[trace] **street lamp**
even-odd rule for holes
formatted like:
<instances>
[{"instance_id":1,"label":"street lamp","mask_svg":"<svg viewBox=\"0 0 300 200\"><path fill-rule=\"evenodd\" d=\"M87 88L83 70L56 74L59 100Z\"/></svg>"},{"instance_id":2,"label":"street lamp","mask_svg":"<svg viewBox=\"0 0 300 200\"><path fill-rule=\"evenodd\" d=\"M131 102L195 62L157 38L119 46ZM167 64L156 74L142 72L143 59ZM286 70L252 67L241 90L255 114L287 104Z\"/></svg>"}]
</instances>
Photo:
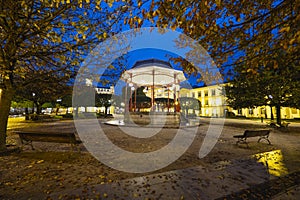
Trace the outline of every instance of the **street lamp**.
<instances>
[{"instance_id":1,"label":"street lamp","mask_svg":"<svg viewBox=\"0 0 300 200\"><path fill-rule=\"evenodd\" d=\"M34 103L35 95L37 94L33 93L32 92L33 100L33 115L35 112L35 108Z\"/></svg>"},{"instance_id":2,"label":"street lamp","mask_svg":"<svg viewBox=\"0 0 300 200\"><path fill-rule=\"evenodd\" d=\"M269 104L271 113L271 120L275 120L274 119L272 107L272 102L273 96L271 95L269 95L264 98L269 100L267 103Z\"/></svg>"}]
</instances>

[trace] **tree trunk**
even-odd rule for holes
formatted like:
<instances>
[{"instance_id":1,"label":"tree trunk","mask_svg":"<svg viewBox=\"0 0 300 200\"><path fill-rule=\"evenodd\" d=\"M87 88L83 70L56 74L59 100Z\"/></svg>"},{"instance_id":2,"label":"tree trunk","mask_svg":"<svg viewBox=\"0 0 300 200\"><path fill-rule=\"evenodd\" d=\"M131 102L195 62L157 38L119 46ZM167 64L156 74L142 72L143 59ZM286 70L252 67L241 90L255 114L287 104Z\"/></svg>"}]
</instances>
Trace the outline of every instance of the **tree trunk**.
<instances>
[{"instance_id":1,"label":"tree trunk","mask_svg":"<svg viewBox=\"0 0 300 200\"><path fill-rule=\"evenodd\" d=\"M108 112L107 113L108 108L109 107L105 106L105 116L107 116Z\"/></svg>"},{"instance_id":2,"label":"tree trunk","mask_svg":"<svg viewBox=\"0 0 300 200\"><path fill-rule=\"evenodd\" d=\"M272 105L271 107L270 105L271 111L271 120L274 120L273 109Z\"/></svg>"},{"instance_id":3,"label":"tree trunk","mask_svg":"<svg viewBox=\"0 0 300 200\"><path fill-rule=\"evenodd\" d=\"M277 105L276 106L276 114L277 124L280 125L281 125L281 105L279 104Z\"/></svg>"},{"instance_id":4,"label":"tree trunk","mask_svg":"<svg viewBox=\"0 0 300 200\"><path fill-rule=\"evenodd\" d=\"M38 115L41 114L42 107L41 106L42 104L38 102L36 104L36 110L37 108L36 112Z\"/></svg>"},{"instance_id":5,"label":"tree trunk","mask_svg":"<svg viewBox=\"0 0 300 200\"><path fill-rule=\"evenodd\" d=\"M26 107L25 110L25 120L29 120L29 114L28 107Z\"/></svg>"},{"instance_id":6,"label":"tree trunk","mask_svg":"<svg viewBox=\"0 0 300 200\"><path fill-rule=\"evenodd\" d=\"M35 103L34 100L32 106L32 110L31 114L34 114L35 107Z\"/></svg>"},{"instance_id":7,"label":"tree trunk","mask_svg":"<svg viewBox=\"0 0 300 200\"><path fill-rule=\"evenodd\" d=\"M10 87L6 87L1 90L0 88L0 92L0 133L0 151L2 151L6 150L6 146L7 126L8 119L10 108L11 103L14 93L14 91L9 82L8 86Z\"/></svg>"}]
</instances>

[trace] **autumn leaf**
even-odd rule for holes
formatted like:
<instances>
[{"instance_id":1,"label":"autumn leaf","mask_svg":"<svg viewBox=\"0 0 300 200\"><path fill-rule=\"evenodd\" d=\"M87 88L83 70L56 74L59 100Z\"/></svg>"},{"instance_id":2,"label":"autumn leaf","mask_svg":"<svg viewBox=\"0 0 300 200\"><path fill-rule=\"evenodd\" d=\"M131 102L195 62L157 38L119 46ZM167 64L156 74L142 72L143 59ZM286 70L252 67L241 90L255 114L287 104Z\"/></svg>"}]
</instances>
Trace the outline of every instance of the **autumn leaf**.
<instances>
[{"instance_id":1,"label":"autumn leaf","mask_svg":"<svg viewBox=\"0 0 300 200\"><path fill-rule=\"evenodd\" d=\"M281 33L284 32L289 32L290 30L290 26L285 26L287 27L283 27L282 30L281 28L279 32Z\"/></svg>"},{"instance_id":2,"label":"autumn leaf","mask_svg":"<svg viewBox=\"0 0 300 200\"><path fill-rule=\"evenodd\" d=\"M35 163L39 164L45 162L43 161L45 160L40 160Z\"/></svg>"}]
</instances>

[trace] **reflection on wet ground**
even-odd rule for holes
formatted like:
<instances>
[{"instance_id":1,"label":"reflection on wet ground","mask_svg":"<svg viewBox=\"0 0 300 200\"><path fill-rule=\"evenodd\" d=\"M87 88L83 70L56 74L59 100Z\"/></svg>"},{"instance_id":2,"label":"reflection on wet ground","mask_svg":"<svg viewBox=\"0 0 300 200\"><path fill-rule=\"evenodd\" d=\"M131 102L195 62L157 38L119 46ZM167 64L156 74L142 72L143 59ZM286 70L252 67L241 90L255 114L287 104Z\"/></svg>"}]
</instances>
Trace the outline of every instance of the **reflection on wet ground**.
<instances>
[{"instance_id":1,"label":"reflection on wet ground","mask_svg":"<svg viewBox=\"0 0 300 200\"><path fill-rule=\"evenodd\" d=\"M300 172L289 173L283 162L284 160L281 150L276 150L253 155L244 159L225 160L205 166L199 166L159 173L150 174L135 178L118 181L110 184L98 185L91 187L67 192L69 194L63 193L52 194L54 199L61 195L67 198L74 198L75 194L85 198L94 198L96 194L104 194L111 199L148 199L233 199L271 199L279 195L290 188L299 185L300 176ZM82 193L83 189L86 193Z\"/></svg>"},{"instance_id":2,"label":"reflection on wet ground","mask_svg":"<svg viewBox=\"0 0 300 200\"><path fill-rule=\"evenodd\" d=\"M232 193L217 199L217 200L221 200L228 199L226 200L243 199L263 199L286 200L294 200L299 199L300 195L300 191L299 193L300 187L299 188L300 180L300 172L298 171L299 172L294 172L282 177L281 177L266 181L262 183L253 185L246 189L243 189L235 193Z\"/></svg>"},{"instance_id":3,"label":"reflection on wet ground","mask_svg":"<svg viewBox=\"0 0 300 200\"><path fill-rule=\"evenodd\" d=\"M283 155L281 150L274 150L272 151L260 153L253 155L253 158L257 159L257 162L263 163L267 170L268 170L269 174L274 176L279 177L284 176L288 174L288 169L285 167Z\"/></svg>"}]
</instances>

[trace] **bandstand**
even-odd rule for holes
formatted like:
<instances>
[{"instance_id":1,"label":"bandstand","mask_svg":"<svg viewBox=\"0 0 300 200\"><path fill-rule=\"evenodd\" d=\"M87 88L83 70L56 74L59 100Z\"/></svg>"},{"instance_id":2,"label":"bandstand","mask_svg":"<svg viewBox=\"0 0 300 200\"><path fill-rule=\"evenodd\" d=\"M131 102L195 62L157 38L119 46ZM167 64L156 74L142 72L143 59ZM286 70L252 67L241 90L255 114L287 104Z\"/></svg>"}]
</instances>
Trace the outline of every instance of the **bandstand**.
<instances>
[{"instance_id":1,"label":"bandstand","mask_svg":"<svg viewBox=\"0 0 300 200\"><path fill-rule=\"evenodd\" d=\"M136 62L132 68L123 72L121 78L126 84L124 103L125 101L125 108L124 123L129 123L158 126L163 125L179 125L180 121L180 112L179 97L180 83L186 79L182 71L173 69L169 62L160 60L150 59ZM137 108L137 99L135 90L140 87L144 87L144 93L151 98L150 108L145 108L142 113ZM156 100L160 97L165 97L167 100L162 107Z\"/></svg>"}]
</instances>

